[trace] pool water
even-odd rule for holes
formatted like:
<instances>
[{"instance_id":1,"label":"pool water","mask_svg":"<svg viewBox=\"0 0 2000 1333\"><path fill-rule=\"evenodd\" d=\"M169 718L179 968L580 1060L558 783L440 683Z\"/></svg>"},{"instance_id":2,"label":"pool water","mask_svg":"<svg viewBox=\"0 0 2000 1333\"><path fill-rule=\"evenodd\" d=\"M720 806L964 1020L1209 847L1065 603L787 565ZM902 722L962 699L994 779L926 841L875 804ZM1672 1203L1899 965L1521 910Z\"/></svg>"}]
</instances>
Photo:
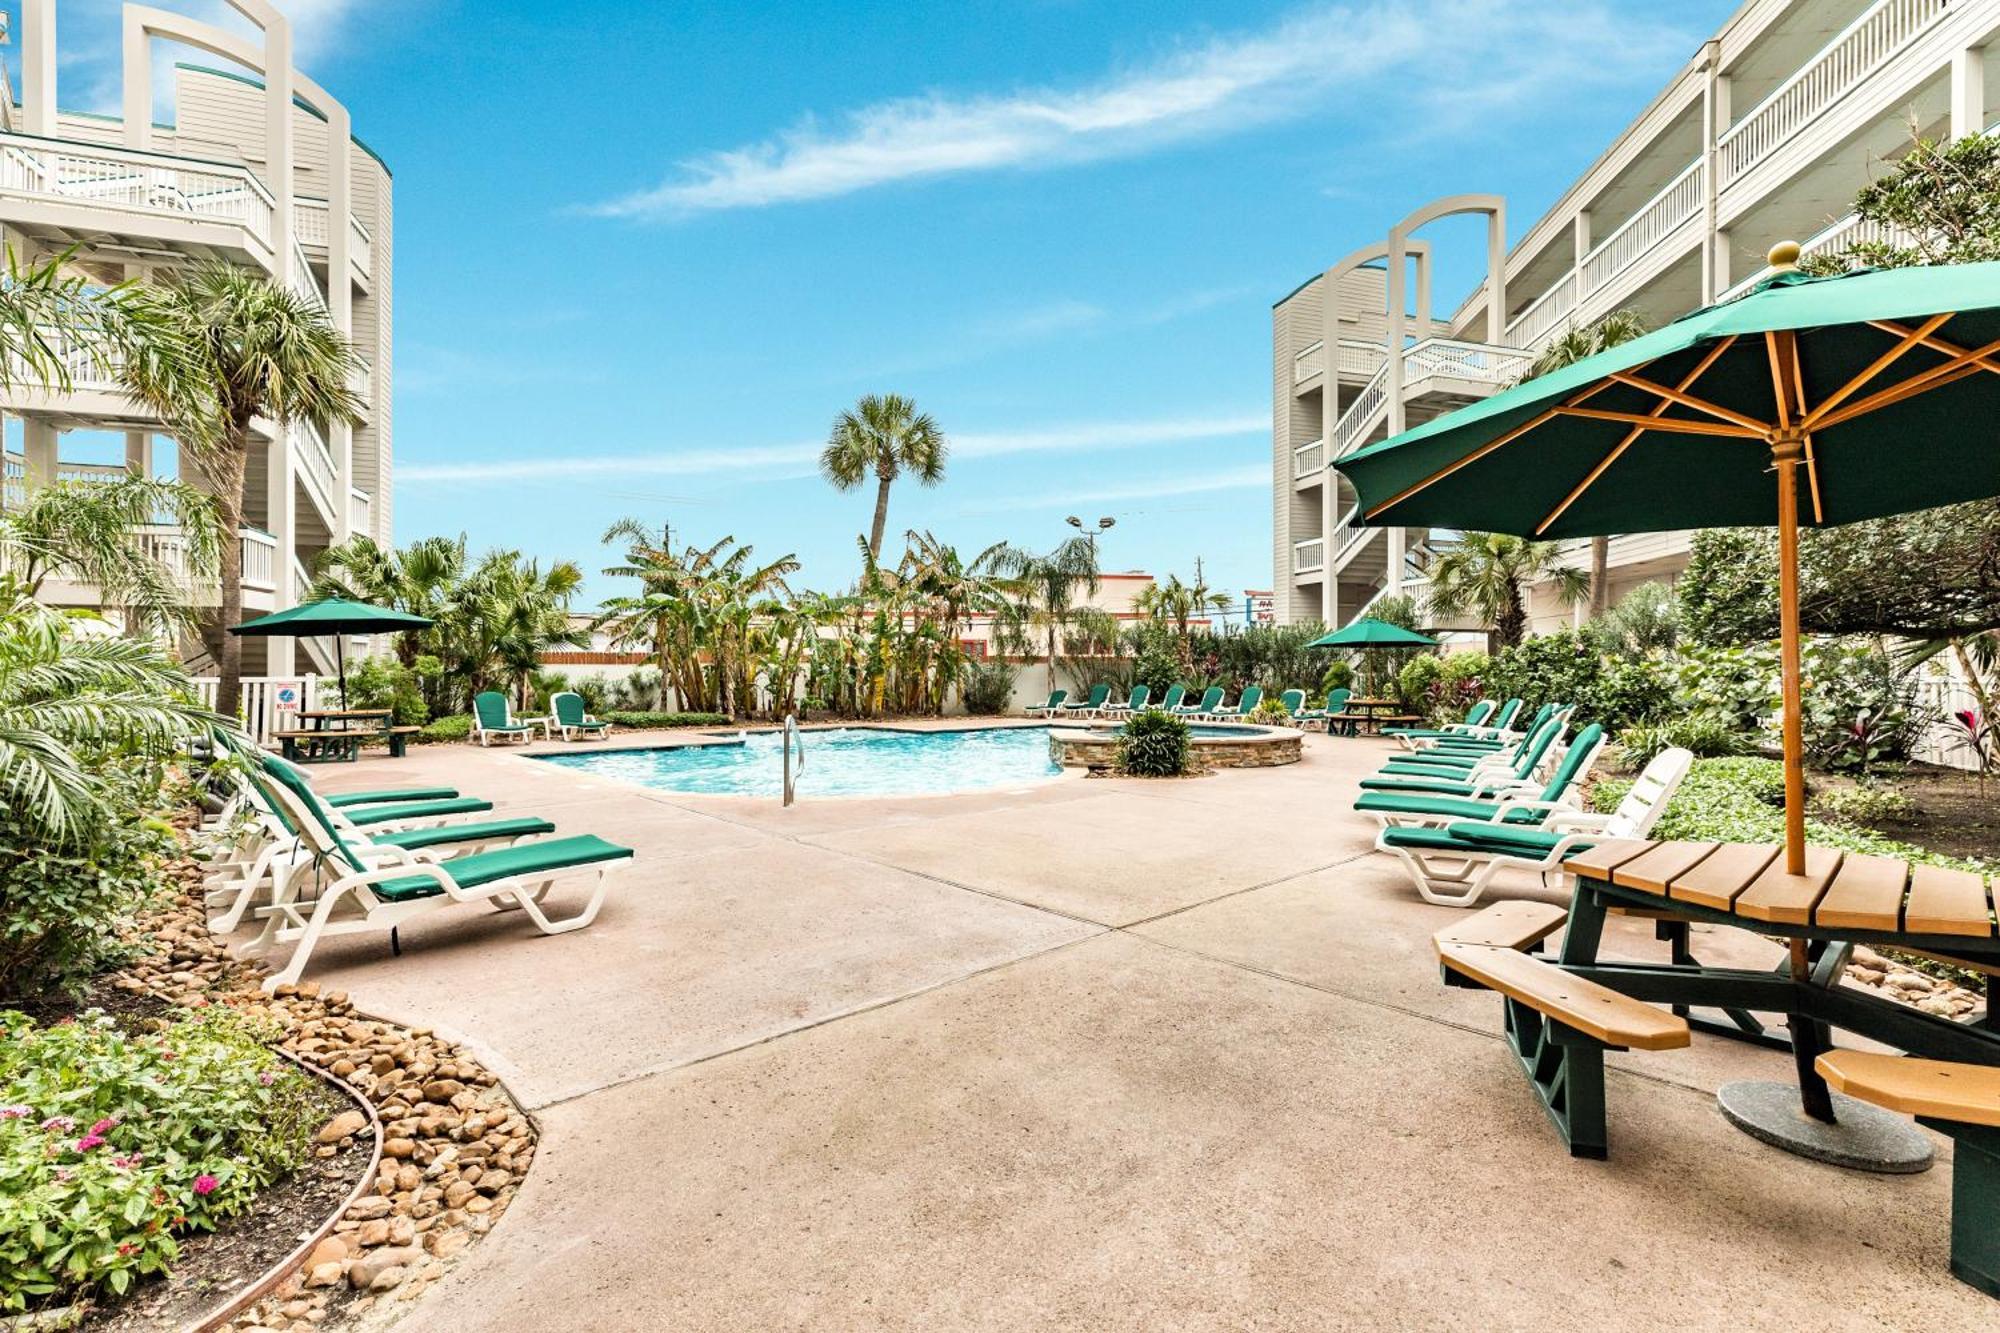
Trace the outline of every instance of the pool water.
<instances>
[{"instance_id":1,"label":"pool water","mask_svg":"<svg viewBox=\"0 0 2000 1333\"><path fill-rule=\"evenodd\" d=\"M1061 767L1050 759L1049 730L1046 726L918 733L856 728L803 732L805 764L795 783L798 796L895 796L1002 789L1035 784L1061 774ZM544 761L669 792L780 797L782 793L781 733L768 731L749 734L725 744L535 756Z\"/></svg>"}]
</instances>

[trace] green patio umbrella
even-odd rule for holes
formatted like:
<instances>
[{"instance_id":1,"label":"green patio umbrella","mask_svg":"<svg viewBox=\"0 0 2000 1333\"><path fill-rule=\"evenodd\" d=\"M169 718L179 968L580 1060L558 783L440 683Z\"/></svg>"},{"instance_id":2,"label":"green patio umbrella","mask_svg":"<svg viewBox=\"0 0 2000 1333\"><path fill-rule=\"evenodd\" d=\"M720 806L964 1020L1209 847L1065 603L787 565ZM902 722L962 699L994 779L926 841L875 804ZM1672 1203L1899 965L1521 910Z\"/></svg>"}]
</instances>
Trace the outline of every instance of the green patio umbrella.
<instances>
[{"instance_id":1,"label":"green patio umbrella","mask_svg":"<svg viewBox=\"0 0 2000 1333\"><path fill-rule=\"evenodd\" d=\"M1797 548L1799 524L1834 525L2000 494L2000 263L1908 268L1813 279L1796 270L1797 245L1785 244L1770 252L1776 273L1739 299L1698 310L1667 326L1334 462L1358 489L1363 522L1373 525L1461 527L1549 539L1741 524L1775 525L1779 532L1787 867L1804 872Z\"/></svg>"},{"instance_id":2,"label":"green patio umbrella","mask_svg":"<svg viewBox=\"0 0 2000 1333\"><path fill-rule=\"evenodd\" d=\"M341 636L353 634L372 634L430 627L434 622L426 618L347 599L325 598L259 617L228 629L229 633L241 636L280 637L334 637L338 675L343 701L345 697L344 647Z\"/></svg>"},{"instance_id":3,"label":"green patio umbrella","mask_svg":"<svg viewBox=\"0 0 2000 1333\"><path fill-rule=\"evenodd\" d=\"M1390 647L1429 647L1438 645L1436 639L1390 623L1370 618L1363 618L1310 642L1307 647L1381 648Z\"/></svg>"}]
</instances>

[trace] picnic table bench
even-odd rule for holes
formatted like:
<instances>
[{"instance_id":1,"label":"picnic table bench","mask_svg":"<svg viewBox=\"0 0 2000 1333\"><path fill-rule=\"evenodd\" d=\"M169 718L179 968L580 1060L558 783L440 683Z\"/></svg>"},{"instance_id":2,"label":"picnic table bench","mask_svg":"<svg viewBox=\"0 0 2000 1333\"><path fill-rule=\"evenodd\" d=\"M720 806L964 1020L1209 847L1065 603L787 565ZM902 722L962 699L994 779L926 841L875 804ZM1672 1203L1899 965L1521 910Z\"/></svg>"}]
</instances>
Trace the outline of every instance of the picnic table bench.
<instances>
[{"instance_id":1,"label":"picnic table bench","mask_svg":"<svg viewBox=\"0 0 2000 1333\"><path fill-rule=\"evenodd\" d=\"M406 738L420 728L391 726L392 712L387 709L302 710L296 715L305 726L275 731L271 735L280 742L282 755L288 760L299 763L354 762L366 740L387 738L391 757L403 758Z\"/></svg>"},{"instance_id":2,"label":"picnic table bench","mask_svg":"<svg viewBox=\"0 0 2000 1333\"><path fill-rule=\"evenodd\" d=\"M1991 892L1979 875L1822 848L1808 848L1805 874L1788 874L1776 846L1634 839L1606 841L1565 863L1577 880L1569 909L1533 902L1502 903L1437 932L1434 943L1446 984L1494 990L1502 996L1504 1034L1572 1155L1606 1156L1603 1055L1606 1049L1665 1049L1688 1044L1694 1008L1721 1009L1737 1022L1712 1029L1784 1045L1793 1055L1803 1111L1824 1123L1835 1120L1829 1085L1873 1105L1908 1114L1956 1140L1951 1271L1980 1290L2000 1297L2000 1017L1993 1012L2000 951ZM1976 1024L1929 1014L1839 982L1853 947L1862 943L1920 953L1981 971L1989 977L1987 1014ZM1687 955L1684 931L1694 923L1735 926L1787 941L1787 962L1776 971L1707 968ZM1605 920L1614 910L1644 916L1681 931L1668 964L1613 962L1598 958ZM1832 1048L1831 1029L1851 1031L1910 1053L1910 1058ZM1743 1023L1751 1011L1786 1015L1788 1038L1780 1043ZM1542 944L1561 928L1560 951L1545 957Z\"/></svg>"}]
</instances>

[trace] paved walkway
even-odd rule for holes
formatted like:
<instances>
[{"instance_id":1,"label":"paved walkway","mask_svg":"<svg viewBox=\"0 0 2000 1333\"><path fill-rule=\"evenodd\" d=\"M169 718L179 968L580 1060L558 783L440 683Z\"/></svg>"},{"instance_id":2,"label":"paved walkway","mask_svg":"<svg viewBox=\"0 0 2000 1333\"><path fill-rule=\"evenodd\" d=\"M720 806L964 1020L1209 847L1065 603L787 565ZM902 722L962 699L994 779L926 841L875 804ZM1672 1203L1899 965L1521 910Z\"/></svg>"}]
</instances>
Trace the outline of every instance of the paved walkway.
<instances>
[{"instance_id":1,"label":"paved walkway","mask_svg":"<svg viewBox=\"0 0 2000 1333\"><path fill-rule=\"evenodd\" d=\"M1728 1077L1788 1077L1788 1057L1698 1035L1691 1050L1610 1056L1610 1162L1568 1159L1500 1039L1497 999L1440 985L1428 936L1457 912L1419 903L1348 804L1383 743L1311 737L1303 764L1170 783L1065 778L1015 793L800 804L669 795L463 746L321 771L327 789L439 781L637 848L639 859L591 930L545 939L518 918L467 909L407 926L401 960L371 939L326 941L310 974L377 1012L450 1030L479 1048L541 1122L544 1146L508 1218L416 1306L408 1325L470 1330L727 1329L1612 1329L1648 1327L1993 1329L2000 1308L1946 1275L1949 1160L1920 1178L1872 1177L1813 1165L1757 1144L1720 1119L1711 1092ZM1697 936L1709 959L1763 966L1777 951L1740 932ZM1618 924L1617 952L1664 956L1639 923ZM1548 895L1530 879L1503 892Z\"/></svg>"}]
</instances>

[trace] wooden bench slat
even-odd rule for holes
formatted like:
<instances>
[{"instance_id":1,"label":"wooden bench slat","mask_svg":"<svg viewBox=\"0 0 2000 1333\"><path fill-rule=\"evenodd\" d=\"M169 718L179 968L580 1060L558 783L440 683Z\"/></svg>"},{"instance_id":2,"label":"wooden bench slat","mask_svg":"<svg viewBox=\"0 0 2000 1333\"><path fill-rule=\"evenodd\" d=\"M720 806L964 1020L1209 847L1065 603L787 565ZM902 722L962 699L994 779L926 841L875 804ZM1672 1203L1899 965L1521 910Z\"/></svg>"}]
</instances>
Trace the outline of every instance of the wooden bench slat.
<instances>
[{"instance_id":1,"label":"wooden bench slat","mask_svg":"<svg viewBox=\"0 0 2000 1333\"><path fill-rule=\"evenodd\" d=\"M1812 910L1824 894L1837 873L1842 857L1838 850L1807 846L1804 873L1797 875L1787 873L1782 856L1775 856L1759 875L1736 899L1733 909L1737 914L1753 920L1803 925L1810 923Z\"/></svg>"},{"instance_id":2,"label":"wooden bench slat","mask_svg":"<svg viewBox=\"0 0 2000 1333\"><path fill-rule=\"evenodd\" d=\"M1776 857L1778 849L1771 846L1747 844L1723 844L1698 864L1674 875L1670 889L1671 899L1725 912Z\"/></svg>"},{"instance_id":3,"label":"wooden bench slat","mask_svg":"<svg viewBox=\"0 0 2000 1333\"><path fill-rule=\"evenodd\" d=\"M1612 882L1617 885L1666 896L1669 884L1714 852L1719 844L1711 842L1668 841L1657 843L1645 854L1618 867L1613 873Z\"/></svg>"},{"instance_id":4,"label":"wooden bench slat","mask_svg":"<svg viewBox=\"0 0 2000 1333\"><path fill-rule=\"evenodd\" d=\"M1439 944L1460 944L1521 950L1536 944L1561 927L1567 917L1567 910L1557 905L1527 900L1516 900L1494 904L1437 932L1433 938Z\"/></svg>"},{"instance_id":5,"label":"wooden bench slat","mask_svg":"<svg viewBox=\"0 0 2000 1333\"><path fill-rule=\"evenodd\" d=\"M1820 1054L1815 1067L1833 1089L1896 1112L1972 1124L2000 1126L2000 1068L1841 1049Z\"/></svg>"},{"instance_id":6,"label":"wooden bench slat","mask_svg":"<svg viewBox=\"0 0 2000 1333\"><path fill-rule=\"evenodd\" d=\"M1655 844L1647 839L1616 839L1598 844L1568 859L1563 865L1566 870L1583 874L1587 878L1607 879L1617 867L1649 850Z\"/></svg>"},{"instance_id":7,"label":"wooden bench slat","mask_svg":"<svg viewBox=\"0 0 2000 1333\"><path fill-rule=\"evenodd\" d=\"M1966 871L1930 865L1920 864L1912 867L1910 891L1905 909L1904 928L1910 932L1986 937L1994 934L1985 884L1979 875Z\"/></svg>"},{"instance_id":8,"label":"wooden bench slat","mask_svg":"<svg viewBox=\"0 0 2000 1333\"><path fill-rule=\"evenodd\" d=\"M1813 922L1825 927L1893 932L1900 928L1901 906L1910 868L1899 859L1868 855L1850 854L1845 856L1834 880L1814 910Z\"/></svg>"},{"instance_id":9,"label":"wooden bench slat","mask_svg":"<svg viewBox=\"0 0 2000 1333\"><path fill-rule=\"evenodd\" d=\"M1512 949L1440 942L1437 947L1442 965L1526 1005L1606 1045L1652 1050L1686 1047L1690 1042L1688 1023L1674 1015L1567 972L1554 964Z\"/></svg>"}]
</instances>

